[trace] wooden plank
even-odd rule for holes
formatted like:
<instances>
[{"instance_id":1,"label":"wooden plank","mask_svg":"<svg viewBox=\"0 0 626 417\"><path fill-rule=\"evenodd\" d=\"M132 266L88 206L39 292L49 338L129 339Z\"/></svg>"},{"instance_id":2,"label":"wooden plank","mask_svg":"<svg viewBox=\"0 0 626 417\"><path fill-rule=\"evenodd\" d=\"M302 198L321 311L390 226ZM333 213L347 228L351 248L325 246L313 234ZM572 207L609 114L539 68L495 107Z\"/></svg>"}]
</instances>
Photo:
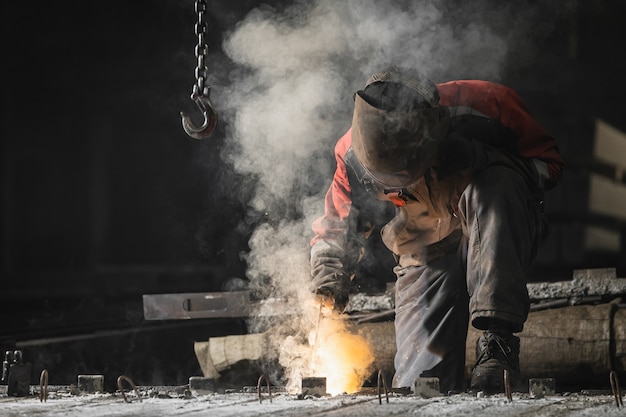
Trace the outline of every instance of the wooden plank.
<instances>
[{"instance_id":1,"label":"wooden plank","mask_svg":"<svg viewBox=\"0 0 626 417\"><path fill-rule=\"evenodd\" d=\"M591 250L617 252L621 249L621 234L619 230L611 230L606 228L594 226L587 226L585 230L585 249Z\"/></svg>"},{"instance_id":2,"label":"wooden plank","mask_svg":"<svg viewBox=\"0 0 626 417\"><path fill-rule=\"evenodd\" d=\"M564 307L530 313L523 331L517 335L520 339L520 352L519 356L521 371L525 378L555 378L564 385L575 385L582 386L586 383L597 384L599 379L608 381L608 372L613 363L620 370L626 353L613 351L611 345L622 348L626 345L625 341L615 339L615 329L622 327L624 323L613 321L615 317L619 320L624 320L624 314L614 314L615 305L606 303L595 306L587 305ZM482 332L469 325L468 330L465 371L467 379L471 376L471 371L476 359L476 342Z\"/></svg>"},{"instance_id":3,"label":"wooden plank","mask_svg":"<svg viewBox=\"0 0 626 417\"><path fill-rule=\"evenodd\" d=\"M619 167L626 168L626 163L625 157L626 155L626 133L623 132L603 121L599 119L596 119L596 130L594 144L594 157Z\"/></svg>"},{"instance_id":4,"label":"wooden plank","mask_svg":"<svg viewBox=\"0 0 626 417\"><path fill-rule=\"evenodd\" d=\"M601 176L596 174L590 174L590 181L589 204L589 210L594 213L602 214L622 220L626 222L626 185Z\"/></svg>"}]
</instances>

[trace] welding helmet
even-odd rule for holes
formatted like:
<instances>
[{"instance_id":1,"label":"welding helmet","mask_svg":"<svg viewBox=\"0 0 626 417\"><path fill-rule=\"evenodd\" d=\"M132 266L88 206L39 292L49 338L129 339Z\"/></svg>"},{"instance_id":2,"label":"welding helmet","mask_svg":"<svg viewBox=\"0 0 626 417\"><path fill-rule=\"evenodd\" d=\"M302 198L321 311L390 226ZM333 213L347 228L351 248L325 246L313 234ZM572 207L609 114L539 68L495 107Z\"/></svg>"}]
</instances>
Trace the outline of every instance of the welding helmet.
<instances>
[{"instance_id":1,"label":"welding helmet","mask_svg":"<svg viewBox=\"0 0 626 417\"><path fill-rule=\"evenodd\" d=\"M447 107L438 106L438 93L435 85L415 72L390 68L377 73L369 77L363 90L356 91L352 128L352 146L358 160L371 177L385 188L405 187L415 182L428 170L435 155L438 140L446 133L449 114Z\"/></svg>"}]
</instances>

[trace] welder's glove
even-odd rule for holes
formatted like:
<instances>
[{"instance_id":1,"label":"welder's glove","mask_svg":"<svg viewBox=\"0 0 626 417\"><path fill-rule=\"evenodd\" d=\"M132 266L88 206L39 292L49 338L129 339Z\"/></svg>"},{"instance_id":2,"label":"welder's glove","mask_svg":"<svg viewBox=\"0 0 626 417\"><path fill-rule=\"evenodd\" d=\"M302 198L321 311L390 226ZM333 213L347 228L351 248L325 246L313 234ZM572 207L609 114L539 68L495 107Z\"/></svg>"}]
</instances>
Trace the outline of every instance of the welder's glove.
<instances>
[{"instance_id":1,"label":"welder's glove","mask_svg":"<svg viewBox=\"0 0 626 417\"><path fill-rule=\"evenodd\" d=\"M343 273L334 272L323 276L314 277L312 283L313 291L323 306L331 308L335 311L342 313L345 309L348 303L349 299L350 279Z\"/></svg>"}]
</instances>

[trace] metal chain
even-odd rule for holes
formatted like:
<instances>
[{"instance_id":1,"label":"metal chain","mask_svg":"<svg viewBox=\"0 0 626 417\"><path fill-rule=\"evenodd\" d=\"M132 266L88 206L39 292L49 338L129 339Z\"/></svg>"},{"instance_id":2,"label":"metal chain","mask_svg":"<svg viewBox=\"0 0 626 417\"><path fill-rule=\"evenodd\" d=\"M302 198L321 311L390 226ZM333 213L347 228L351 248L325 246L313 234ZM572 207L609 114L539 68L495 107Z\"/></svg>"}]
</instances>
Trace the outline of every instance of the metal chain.
<instances>
[{"instance_id":1,"label":"metal chain","mask_svg":"<svg viewBox=\"0 0 626 417\"><path fill-rule=\"evenodd\" d=\"M206 0L195 0L195 9L198 19L195 25L195 32L198 38L198 42L195 48L195 54L197 58L197 65L195 69L196 82L193 87L191 98L202 112L204 119L202 125L198 126L194 124L190 117L183 112L180 113L182 121L183 128L188 135L195 139L202 139L211 136L217 124L217 115L209 99L210 91L210 86L207 82L207 77L208 71L205 63L208 49L205 40L206 29L205 14L207 7Z\"/></svg>"},{"instance_id":2,"label":"metal chain","mask_svg":"<svg viewBox=\"0 0 626 417\"><path fill-rule=\"evenodd\" d=\"M196 85L194 85L194 93L196 93L204 96L208 96L210 87L205 84L207 76L208 70L206 66L205 61L208 50L205 39L206 28L205 13L207 5L205 0L195 0L195 11L197 14L198 19L195 25L195 33L198 38L198 42L195 48L195 55L197 58L197 65L195 69Z\"/></svg>"}]
</instances>

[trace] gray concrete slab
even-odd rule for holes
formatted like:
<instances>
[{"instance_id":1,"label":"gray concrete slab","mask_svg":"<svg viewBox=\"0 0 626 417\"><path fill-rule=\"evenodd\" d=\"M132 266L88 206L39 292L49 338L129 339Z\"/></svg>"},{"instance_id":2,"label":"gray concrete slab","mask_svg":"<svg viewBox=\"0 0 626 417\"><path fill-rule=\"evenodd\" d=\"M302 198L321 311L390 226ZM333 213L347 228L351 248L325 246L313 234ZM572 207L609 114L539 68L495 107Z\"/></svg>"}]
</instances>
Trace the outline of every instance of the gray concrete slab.
<instances>
[{"instance_id":1,"label":"gray concrete slab","mask_svg":"<svg viewBox=\"0 0 626 417\"><path fill-rule=\"evenodd\" d=\"M74 395L69 392L51 392L47 402L41 402L37 396L15 398L0 396L0 415L8 417L27 416L67 416L71 417L132 416L148 417L161 416L175 416L196 417L209 415L226 417L265 416L401 416L417 415L426 417L467 416L496 417L525 415L523 416L624 416L624 408L617 407L613 396L606 393L596 395L567 393L549 396L539 399L531 399L528 394L514 393L510 403L503 394L483 397L469 394L462 394L425 399L411 395L390 394L388 404L384 395L379 399L378 395L342 395L330 397L307 397L303 399L282 392L272 395L271 401L266 393L260 402L257 392L241 393L194 395L161 392L157 397L140 388L141 400L133 392L126 394L131 402L127 403L120 394L100 394Z\"/></svg>"}]
</instances>

